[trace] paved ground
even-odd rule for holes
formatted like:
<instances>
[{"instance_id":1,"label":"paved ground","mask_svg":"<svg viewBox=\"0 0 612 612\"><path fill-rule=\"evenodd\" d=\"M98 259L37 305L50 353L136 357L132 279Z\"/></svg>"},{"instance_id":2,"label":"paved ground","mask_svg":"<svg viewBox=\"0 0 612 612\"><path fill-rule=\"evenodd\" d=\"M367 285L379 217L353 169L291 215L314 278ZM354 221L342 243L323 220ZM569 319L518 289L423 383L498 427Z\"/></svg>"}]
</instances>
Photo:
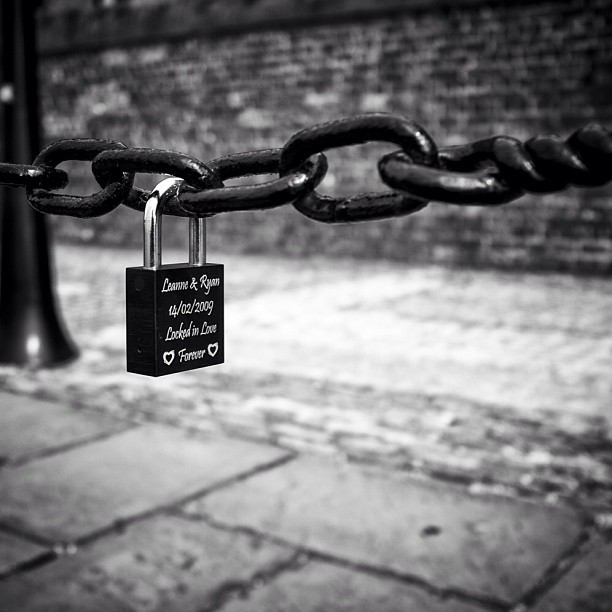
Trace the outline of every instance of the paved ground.
<instances>
[{"instance_id":1,"label":"paved ground","mask_svg":"<svg viewBox=\"0 0 612 612\"><path fill-rule=\"evenodd\" d=\"M612 285L609 280L405 267L400 265L226 257L226 365L156 380L124 373L123 267L139 264L139 252L61 247L57 263L64 314L83 355L68 367L38 372L0 367L0 456L0 610L66 610L381 611L609 611L612 607L612 445L611 441Z\"/></svg>"}]
</instances>

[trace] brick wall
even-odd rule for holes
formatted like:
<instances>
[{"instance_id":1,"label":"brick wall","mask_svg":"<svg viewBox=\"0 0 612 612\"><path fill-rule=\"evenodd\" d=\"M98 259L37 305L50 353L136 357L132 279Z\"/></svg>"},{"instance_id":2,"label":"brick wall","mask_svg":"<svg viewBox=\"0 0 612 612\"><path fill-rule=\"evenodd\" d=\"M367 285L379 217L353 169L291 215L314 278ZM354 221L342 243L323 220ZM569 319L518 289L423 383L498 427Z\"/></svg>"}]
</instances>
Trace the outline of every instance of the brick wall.
<instances>
[{"instance_id":1,"label":"brick wall","mask_svg":"<svg viewBox=\"0 0 612 612\"><path fill-rule=\"evenodd\" d=\"M535 134L555 132L564 135L593 120L612 128L612 0L588 0L407 2L357 0L332 3L267 0L217 3L189 1L159 6L129 6L129 2L88 13L58 11L58 0L48 0L40 21L42 53L41 77L46 140L84 135L116 138L131 145L177 149L207 160L230 152L281 146L293 132L313 123L367 111L388 111L404 114L425 126L439 144L454 144L502 133L525 139ZM528 197L498 209L461 208L436 204L409 218L332 228L306 220L289 208L271 212L222 215L210 221L211 243L237 249L299 255L316 253L467 265L612 273L612 189L575 189L544 197ZM330 194L380 189L375 162L379 155L396 147L366 145L329 153L330 172L321 189ZM62 236L111 242L140 241L140 216L122 209L96 221L58 220L56 224ZM167 225L169 235L186 234L183 224Z\"/></svg>"}]
</instances>

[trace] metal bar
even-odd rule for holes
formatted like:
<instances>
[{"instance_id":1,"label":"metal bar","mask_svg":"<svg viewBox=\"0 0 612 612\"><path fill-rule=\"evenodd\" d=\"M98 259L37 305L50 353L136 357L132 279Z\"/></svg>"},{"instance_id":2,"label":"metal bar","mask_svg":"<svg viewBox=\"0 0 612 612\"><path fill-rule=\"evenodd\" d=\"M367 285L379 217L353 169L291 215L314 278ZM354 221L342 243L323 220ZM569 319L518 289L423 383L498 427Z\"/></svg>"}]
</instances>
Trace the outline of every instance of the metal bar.
<instances>
[{"instance_id":1,"label":"metal bar","mask_svg":"<svg viewBox=\"0 0 612 612\"><path fill-rule=\"evenodd\" d=\"M0 362L39 367L56 365L73 359L78 353L64 326L59 313L52 274L49 230L46 217L30 208L22 190L3 188L0 192L1 259L0 278ZM35 10L38 4L37 0L2 0L0 4L1 38L1 60L0 68L2 131L2 158L22 163L30 163L39 149L39 126L35 24Z\"/></svg>"},{"instance_id":2,"label":"metal bar","mask_svg":"<svg viewBox=\"0 0 612 612\"><path fill-rule=\"evenodd\" d=\"M190 217L189 222L189 263L194 266L206 264L206 218L196 218Z\"/></svg>"},{"instance_id":3,"label":"metal bar","mask_svg":"<svg viewBox=\"0 0 612 612\"><path fill-rule=\"evenodd\" d=\"M179 179L171 177L164 180L157 185L151 193L145 207L144 218L144 253L143 264L145 268L155 269L161 266L162 260L162 240L161 236L162 218L163 207L166 200L171 197L176 196L183 181Z\"/></svg>"}]
</instances>

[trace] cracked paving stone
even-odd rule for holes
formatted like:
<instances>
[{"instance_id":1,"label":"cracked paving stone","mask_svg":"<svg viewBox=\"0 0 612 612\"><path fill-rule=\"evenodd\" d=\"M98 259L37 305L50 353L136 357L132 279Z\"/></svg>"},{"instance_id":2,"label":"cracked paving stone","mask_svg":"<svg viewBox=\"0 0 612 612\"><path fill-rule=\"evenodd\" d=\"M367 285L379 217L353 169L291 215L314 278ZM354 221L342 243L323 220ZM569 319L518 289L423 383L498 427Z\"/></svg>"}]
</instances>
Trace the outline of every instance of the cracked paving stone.
<instances>
[{"instance_id":1,"label":"cracked paving stone","mask_svg":"<svg viewBox=\"0 0 612 612\"><path fill-rule=\"evenodd\" d=\"M171 516L161 516L131 525L125 532L107 537L80 549L73 555L60 558L37 569L0 581L0 609L4 612L154 612L199 612L216 607L220 596L227 589L248 583L256 575L288 562L295 554L293 550L260 541L257 537L215 530L204 523Z\"/></svg>"},{"instance_id":2,"label":"cracked paving stone","mask_svg":"<svg viewBox=\"0 0 612 612\"><path fill-rule=\"evenodd\" d=\"M44 553L46 549L35 544L17 537L10 534L0 532L0 575L9 572L17 566L21 564L34 559Z\"/></svg>"},{"instance_id":3,"label":"cracked paving stone","mask_svg":"<svg viewBox=\"0 0 612 612\"><path fill-rule=\"evenodd\" d=\"M115 522L185 498L223 481L282 459L288 454L274 447L231 439L195 437L173 428L159 425L148 425L16 467L7 467L0 471L0 522L52 541L73 541L111 525Z\"/></svg>"},{"instance_id":4,"label":"cracked paving stone","mask_svg":"<svg viewBox=\"0 0 612 612\"><path fill-rule=\"evenodd\" d=\"M297 571L287 571L273 581L255 590L245 599L235 599L222 608L223 612L252 612L256 611L275 612L402 612L408 611L429 612L483 612L483 608L467 604L451 598L444 600L433 595L420 588L388 579L383 579L360 572L321 563L312 562Z\"/></svg>"},{"instance_id":5,"label":"cracked paving stone","mask_svg":"<svg viewBox=\"0 0 612 612\"><path fill-rule=\"evenodd\" d=\"M532 608L533 612L609 612L612 608L612 544L608 544L592 551L581 560Z\"/></svg>"},{"instance_id":6,"label":"cracked paving stone","mask_svg":"<svg viewBox=\"0 0 612 612\"><path fill-rule=\"evenodd\" d=\"M80 411L60 404L7 393L0 392L0 412L2 423L0 430L0 456L5 460L11 461L27 456L31 456L72 444L80 443L99 436L116 432L129 427L129 423L115 419L102 413Z\"/></svg>"},{"instance_id":7,"label":"cracked paving stone","mask_svg":"<svg viewBox=\"0 0 612 612\"><path fill-rule=\"evenodd\" d=\"M416 577L440 588L451 588L508 603L516 601L577 542L584 527L577 514L571 510L493 496L475 496L452 484L419 481L404 474L372 469L368 470L324 459L303 458L256 476L186 505L187 512L208 514L215 521L226 525L247 527L335 557Z\"/></svg>"}]
</instances>

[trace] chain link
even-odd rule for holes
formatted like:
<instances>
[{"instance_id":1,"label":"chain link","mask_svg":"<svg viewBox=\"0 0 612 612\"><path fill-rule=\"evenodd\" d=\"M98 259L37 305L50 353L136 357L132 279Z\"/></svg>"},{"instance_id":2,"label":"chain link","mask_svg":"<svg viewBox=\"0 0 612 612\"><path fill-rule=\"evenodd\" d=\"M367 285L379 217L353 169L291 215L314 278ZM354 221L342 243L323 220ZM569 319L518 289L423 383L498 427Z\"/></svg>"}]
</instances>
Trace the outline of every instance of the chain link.
<instances>
[{"instance_id":1,"label":"chain link","mask_svg":"<svg viewBox=\"0 0 612 612\"><path fill-rule=\"evenodd\" d=\"M293 201L314 190L324 178L328 167L326 157L321 153L316 153L305 161L295 170L285 173L279 171L282 149L271 149L231 155L214 160L208 163L218 174L221 180L263 174L279 174L279 178L259 185L226 187L196 192L187 191L180 196L182 206L190 215L198 215L203 213L212 214L223 212L274 208Z\"/></svg>"},{"instance_id":2,"label":"chain link","mask_svg":"<svg viewBox=\"0 0 612 612\"><path fill-rule=\"evenodd\" d=\"M372 112L306 128L292 136L282 148L239 153L204 162L183 153L156 149L131 148L115 140L80 139L60 140L43 149L31 165L0 163L0 184L16 187L26 187L28 200L35 209L43 213L87 218L107 214L121 204L143 211L149 193L133 186L135 173L169 174L185 180L180 192L166 203L163 213L176 216L204 217L224 212L268 209L291 203L299 212L314 220L330 223L374 220L410 214L422 209L432 200L452 204L486 206L505 204L529 193L549 193L565 189L569 186L601 186L612 180L612 134L604 127L594 124L583 127L564 140L554 135L533 137L525 142L506 136L497 136L467 144L439 149L429 134L419 124L398 115ZM340 198L322 196L315 191L326 175L328 163L323 151L373 141L394 143L402 149L383 156L377 163L382 182L396 191L357 194ZM69 160L90 161L94 177L102 189L88 197L56 193L68 185L68 175L55 166ZM261 184L241 186L224 186L224 180L262 174L278 175L275 179Z\"/></svg>"},{"instance_id":3,"label":"chain link","mask_svg":"<svg viewBox=\"0 0 612 612\"><path fill-rule=\"evenodd\" d=\"M97 155L92 162L92 170L94 174L106 174L120 171L133 173L137 172L153 174L166 174L183 179L185 184L199 190L205 190L224 186L216 172L206 164L195 158L183 153L165 150L141 148L107 150ZM123 203L130 207L143 212L150 194L142 189L132 187L128 196ZM164 213L176 216L187 216L176 197L168 197L164 205Z\"/></svg>"},{"instance_id":4,"label":"chain link","mask_svg":"<svg viewBox=\"0 0 612 612\"><path fill-rule=\"evenodd\" d=\"M49 189L60 189L65 188L68 184L68 176L66 172L58 169L38 166L7 163L0 162L0 184L16 187L43 187Z\"/></svg>"},{"instance_id":5,"label":"chain link","mask_svg":"<svg viewBox=\"0 0 612 612\"><path fill-rule=\"evenodd\" d=\"M379 162L379 170L384 181L394 188L408 191L420 197L456 204L485 206L503 204L521 197L527 191L535 193L550 193L562 190L571 185L584 186L601 186L612 179L612 136L604 127L593 124L580 129L565 141L555 135L535 137L524 143L508 136L500 136L441 150L438 157L441 168L425 167L405 152L397 152L384 156Z\"/></svg>"},{"instance_id":6,"label":"chain link","mask_svg":"<svg viewBox=\"0 0 612 612\"><path fill-rule=\"evenodd\" d=\"M48 189L44 189L28 185L26 193L30 203L37 211L49 214L63 215L86 218L104 215L112 211L128 197L133 184L134 174L120 171L94 173L94 177L103 190L89 196L79 196L58 194ZM102 152L112 149L127 149L126 145L118 141L89 139L71 139L58 141L43 149L34 161L33 165L48 169L68 160L93 161Z\"/></svg>"}]
</instances>

